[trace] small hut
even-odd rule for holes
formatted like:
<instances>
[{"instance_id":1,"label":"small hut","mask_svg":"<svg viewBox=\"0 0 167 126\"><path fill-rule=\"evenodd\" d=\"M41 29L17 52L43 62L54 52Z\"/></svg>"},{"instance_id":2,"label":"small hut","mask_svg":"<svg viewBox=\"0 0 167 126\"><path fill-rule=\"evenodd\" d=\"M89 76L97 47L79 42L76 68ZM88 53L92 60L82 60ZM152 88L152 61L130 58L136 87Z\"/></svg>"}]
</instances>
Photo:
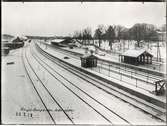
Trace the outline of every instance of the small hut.
<instances>
[{"instance_id":1,"label":"small hut","mask_svg":"<svg viewBox=\"0 0 167 126\"><path fill-rule=\"evenodd\" d=\"M86 68L91 67L96 67L97 65L97 57L92 54L87 54L83 55L80 59L81 59L81 66Z\"/></svg>"},{"instance_id":2,"label":"small hut","mask_svg":"<svg viewBox=\"0 0 167 126\"><path fill-rule=\"evenodd\" d=\"M122 62L134 65L148 64L152 64L152 57L154 56L145 50L143 49L136 49L138 50L132 49L134 50L129 50L125 52L120 55L121 62Z\"/></svg>"}]
</instances>

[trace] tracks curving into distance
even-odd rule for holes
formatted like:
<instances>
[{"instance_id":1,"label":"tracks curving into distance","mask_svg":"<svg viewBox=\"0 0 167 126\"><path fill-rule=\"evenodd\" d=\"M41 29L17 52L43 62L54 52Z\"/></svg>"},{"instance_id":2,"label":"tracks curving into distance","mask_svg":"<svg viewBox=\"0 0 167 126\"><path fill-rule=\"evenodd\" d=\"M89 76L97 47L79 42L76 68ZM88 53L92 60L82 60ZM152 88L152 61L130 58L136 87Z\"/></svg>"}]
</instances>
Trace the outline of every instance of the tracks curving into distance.
<instances>
[{"instance_id":1,"label":"tracks curving into distance","mask_svg":"<svg viewBox=\"0 0 167 126\"><path fill-rule=\"evenodd\" d=\"M31 70L34 74L33 74L40 83L44 88L46 92L50 95L51 100L53 100L63 112L70 121L72 125L73 124L75 123L73 121L65 111L63 108L57 101L50 92L42 81L38 76L32 67L32 66L29 61L27 57L26 52L24 52L25 54L24 53L25 60L26 58L27 66L25 63L24 59L21 60L23 60L24 67L29 78L37 94L45 108L50 117L54 124L57 124L54 118L53 117L53 116L49 110L49 109L46 104L46 102L44 102L44 97L41 97L40 93L39 92L39 91L35 85L35 84L31 78L29 73L28 71L27 64L28 65ZM23 58L23 56L21 57Z\"/></svg>"},{"instance_id":2,"label":"tracks curving into distance","mask_svg":"<svg viewBox=\"0 0 167 126\"><path fill-rule=\"evenodd\" d=\"M165 121L154 114L151 113L139 107L132 103L127 101L123 98L119 97L119 95L118 96L113 93L110 91L106 90L95 84L92 82L99 83L99 84L104 86L115 92L119 93L121 95L133 100L136 102L145 106L152 109L153 111L163 114L165 113L163 112L158 109L155 108L157 107L151 106L140 101L121 92L117 91L116 90L111 88L112 87L107 86L100 82L94 79L93 79L90 77L78 71L73 68L69 67L71 66L66 65L63 63L56 62L56 57L52 56L49 54L48 54L41 49L39 48L41 47L36 46L37 50L43 55L47 58L51 60L53 62L67 70L80 78L99 88L108 93L126 102L127 102L137 108L138 108L143 111L147 113L148 114L149 114L153 117L162 121ZM33 58L37 58L35 59L39 61L37 62L43 62L46 66L50 67L51 70L52 68L54 72L57 72L46 63L39 58L34 52L33 54L31 54L35 57ZM91 96L81 89L80 89L74 85L77 88L83 92L91 97ZM65 79L68 81L68 80L66 77ZM99 102L96 100L95 98L96 102ZM62 76L64 78L61 74L60 76ZM120 118L124 119L121 117L120 117ZM127 119L126 121L128 122Z\"/></svg>"},{"instance_id":3,"label":"tracks curving into distance","mask_svg":"<svg viewBox=\"0 0 167 126\"><path fill-rule=\"evenodd\" d=\"M57 80L65 87L70 91L82 101L85 103L91 108L98 114L102 117L108 122L111 124L113 124L112 121L107 118L96 109L94 108L88 103L78 95L72 90L68 87L60 80L49 71L46 69L50 74L51 75ZM59 104L58 102L57 102L56 101L52 95L46 87L44 83L42 81L38 76L30 63L27 57L26 52L25 54L25 58L29 66L33 72L34 74L37 78L48 93L54 101L58 104L59 107L62 108ZM37 90L35 85L33 81L31 81L35 90L44 106L45 106L45 108L47 111L54 124L57 124L51 113L50 113L48 108L47 107L46 103L44 101L42 96L41 98L41 96L38 90ZM28 75L31 80L32 80L28 72L27 68L25 64L25 63L24 61L24 65ZM71 122L73 123L71 124L75 124L71 118L70 120L70 117L66 114ZM45 68L44 65L43 67ZM128 124L130 124L129 122Z\"/></svg>"},{"instance_id":4,"label":"tracks curving into distance","mask_svg":"<svg viewBox=\"0 0 167 126\"><path fill-rule=\"evenodd\" d=\"M41 101L43 105L50 117L54 124L56 124L56 123L48 109L46 105L41 96L36 88L34 83L30 76L29 71L28 73L28 69L23 58L23 54L24 55L22 51L22 57L21 55L22 59L23 65L28 76L28 78L29 78L34 89ZM25 53L25 52L24 51L24 53Z\"/></svg>"},{"instance_id":5,"label":"tracks curving into distance","mask_svg":"<svg viewBox=\"0 0 167 126\"><path fill-rule=\"evenodd\" d=\"M95 108L80 96L74 91L64 84L64 82L58 78L56 78L58 77L54 74L55 73L61 77L66 81L72 85L80 91L85 95L88 97L101 106L111 113L118 117L119 119L127 124L131 124L130 125L132 124L127 120L119 115L109 108L107 107L103 104L94 98L83 90L74 84L66 78L60 74L47 64L38 57L33 53L31 53L31 54L42 67L52 76L57 80L66 88L70 91L76 96L83 102L86 104L91 108L98 114L111 124L115 124L111 121L113 120L111 120L106 117L96 108ZM49 70L48 69L47 67L48 67L53 70L52 72ZM42 65L45 64L46 66ZM54 73L53 72L54 70Z\"/></svg>"}]
</instances>

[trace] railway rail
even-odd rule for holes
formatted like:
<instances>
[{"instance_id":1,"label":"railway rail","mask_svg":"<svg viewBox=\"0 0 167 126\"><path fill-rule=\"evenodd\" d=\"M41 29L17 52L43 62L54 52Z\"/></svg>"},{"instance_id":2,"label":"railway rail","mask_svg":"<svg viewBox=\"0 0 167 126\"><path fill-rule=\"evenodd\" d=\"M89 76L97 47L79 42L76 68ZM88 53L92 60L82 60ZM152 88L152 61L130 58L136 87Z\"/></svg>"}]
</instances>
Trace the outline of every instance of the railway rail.
<instances>
[{"instance_id":1,"label":"railway rail","mask_svg":"<svg viewBox=\"0 0 167 126\"><path fill-rule=\"evenodd\" d=\"M33 81L30 81L33 83L34 87L34 88L36 91L42 102L45 107L51 118L55 125L56 124L57 124L54 117L53 116L49 111L49 108L47 108L48 105L47 104L51 102L45 102L45 100L44 100L46 96L44 96L48 94L50 95L50 96L49 100L50 99L54 100L57 105L61 108L63 108L58 104L60 103L56 102L54 98L50 92L42 81L43 80L39 78L37 74L27 57L25 53L25 59L27 63L26 62L25 69L26 69L29 76L31 75L30 79L31 78L35 76L37 78L34 80L38 80L42 86L43 88L40 90L38 90L36 84L35 85ZM90 97L89 100L87 100L78 95L77 93L64 84L64 82L58 78L57 77L57 76L52 73L52 72L47 69L46 70L46 66L42 65L43 64L36 60L43 68L45 68L46 72L47 70L49 74L55 78L55 80L57 80L66 88L76 96L83 102L91 108L98 114L102 117L110 124L114 124L111 119L108 119L108 118L104 116L104 112L103 114L96 108L91 105L88 101L91 99L97 104L98 104L111 113L119 118L120 121L124 122L124 124L130 124L129 122L122 117L115 113L111 110L110 110L102 104L89 95L82 91L83 93L89 97ZM45 95L41 96L42 94L38 93L40 92L44 92L42 91L47 92ZM32 72L30 73L28 72L27 65L28 65ZM72 124L75 124L70 118L68 119L71 120ZM73 83L69 81L68 81L71 85ZM65 78L64 78L65 80L67 79ZM25 61L24 62L25 64Z\"/></svg>"},{"instance_id":2,"label":"railway rail","mask_svg":"<svg viewBox=\"0 0 167 126\"><path fill-rule=\"evenodd\" d=\"M110 124L115 124L111 120L104 116L104 113L99 112L99 110L97 108L95 108L95 106L94 107L89 103L89 100L93 100L96 104L98 104L103 107L102 108L106 109L108 111L119 118L120 118L120 122L122 120L125 124L132 124L129 122L128 121L116 113L115 112L107 107L104 104L101 103L99 101L93 98L93 97L75 85L75 84L73 84L73 82L69 81L68 79L61 75L62 75L55 71L54 69L49 66L49 65L46 65L46 63L45 64L46 66L44 66L44 64L41 63L43 61L39 59L39 57L38 57L38 60L37 57L32 56L35 58L36 60L47 72L50 73L50 75L52 75L56 80L60 81L63 86L66 87L70 91L71 91L74 95L77 96L80 100L83 101L84 103L87 104L90 108L92 108L94 111L97 112L98 114L101 115L105 120L108 121ZM55 75L55 73L64 79L63 79L66 80L66 82L70 83L72 85L80 91L85 95L87 96L87 99L82 98L82 96L80 96L74 91L70 88L64 82L63 83L61 79L57 78L57 76ZM48 70L48 68L46 68L46 66L49 67L52 70L52 72L50 70ZM89 99L88 101L87 99ZM53 72L54 71L54 73ZM43 62L44 63L44 62Z\"/></svg>"},{"instance_id":3,"label":"railway rail","mask_svg":"<svg viewBox=\"0 0 167 126\"><path fill-rule=\"evenodd\" d=\"M157 112L158 113L159 113L158 115L165 115L165 111L162 109L157 108L157 106L151 105L138 99L124 92L123 94L122 92L117 90L110 86L108 86L105 84L101 82L98 81L100 80L93 79L87 75L81 73L73 68L70 67L63 63L58 63L61 62L53 56L49 54L48 54L38 47L36 47L39 52L46 58L50 60L61 67L78 77L98 88L101 89L106 92L112 95L117 98L121 99L123 101L127 102L137 108L143 111L148 114L149 114L153 117L162 121L166 120L162 117L164 116L157 116ZM38 59L38 62L43 62L43 66L44 64L46 65L45 68L47 70L46 66L56 73L56 71L50 66L42 60L34 53L32 54L35 59L35 56L37 61ZM87 94L88 96L88 94L81 89L78 88L78 89ZM67 77L66 79L63 76L59 75L64 78L64 79L68 81ZM143 109L146 107L147 107L147 109ZM150 111L151 108L151 113ZM58 60L59 62L57 62ZM59 74L58 72L57 74ZM89 97L91 97L90 95ZM85 79L86 78L88 79ZM76 86L75 87L77 88Z\"/></svg>"},{"instance_id":4,"label":"railway rail","mask_svg":"<svg viewBox=\"0 0 167 126\"><path fill-rule=\"evenodd\" d=\"M128 84L129 85L131 85L139 88L149 92L151 93L155 88L155 84L154 82L158 80L163 79L163 78L158 76L158 77L154 75L151 75L147 73L147 74L142 72L136 71L129 68L121 68L121 67L117 65L111 64L108 65L108 63L103 61L104 60L99 60L98 62L99 72L101 71L105 72L103 73L105 74L109 72L109 75L106 76L109 76L118 80L120 80ZM66 50L62 50L62 49L57 47L56 50L57 51L62 53L66 55L75 59L81 60L80 59L80 58L82 55L78 53L71 52ZM123 76L135 81L134 83L132 80L132 83L126 81L121 79ZM144 83L146 84L144 85L151 85L149 86L148 87L148 88L143 87L141 83L141 86L139 82ZM113 77L115 76L110 76L110 72L117 75L117 76ZM109 65L109 69L108 67ZM97 69L96 71L98 71Z\"/></svg>"},{"instance_id":5,"label":"railway rail","mask_svg":"<svg viewBox=\"0 0 167 126\"><path fill-rule=\"evenodd\" d=\"M54 118L53 114L50 112L48 107L46 106L51 106L47 104L53 103L53 100L56 104L56 106L58 106L63 112L70 121L71 123L68 124L74 124L73 120L69 117L69 115L65 112L63 108L57 101L50 92L40 78L39 76L38 78L38 76L30 63L27 57L26 52L23 52L26 54L23 54L25 59L26 60L22 59L24 66L24 67L29 78L37 94L45 108L51 119L53 123L53 124L57 124L55 119ZM38 80L38 81L42 87L43 88L38 88L36 83L38 83L33 81L37 80ZM35 77L36 79L32 79L32 75L33 77L33 78ZM28 72L32 71L31 72L31 73ZM47 100L45 99L48 98ZM28 67L29 65L29 69ZM23 56L22 57L23 59ZM26 62L28 63L25 63Z\"/></svg>"},{"instance_id":6,"label":"railway rail","mask_svg":"<svg viewBox=\"0 0 167 126\"><path fill-rule=\"evenodd\" d=\"M149 74L150 79L159 80L159 78L163 78L164 74L159 72L152 71L146 70L148 69L141 68L134 66L122 63L118 63L114 62L101 59L98 60L101 62L103 62L103 65L107 64L106 65L106 66L111 65L111 66L116 68L117 69L125 71L123 72L128 72L133 74L133 73L147 78L148 76ZM79 59L82 55L82 54L75 52L69 51L56 46L52 46L48 44L48 46L53 47L55 47L57 51L59 51L63 53L65 53L70 56L70 54L72 54L71 58L72 57L76 59ZM146 72L148 75L145 75ZM104 69L106 68L105 66Z\"/></svg>"}]
</instances>

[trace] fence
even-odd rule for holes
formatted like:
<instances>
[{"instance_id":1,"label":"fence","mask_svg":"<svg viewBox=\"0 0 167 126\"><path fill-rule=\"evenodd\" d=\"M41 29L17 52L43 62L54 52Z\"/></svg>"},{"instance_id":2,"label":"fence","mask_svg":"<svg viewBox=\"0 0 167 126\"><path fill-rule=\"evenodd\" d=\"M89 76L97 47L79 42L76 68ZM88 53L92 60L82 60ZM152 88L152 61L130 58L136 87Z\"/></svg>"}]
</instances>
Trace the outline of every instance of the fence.
<instances>
[{"instance_id":1,"label":"fence","mask_svg":"<svg viewBox=\"0 0 167 126\"><path fill-rule=\"evenodd\" d=\"M148 73L140 72L139 71L134 69L134 70L131 69L125 66L124 67L120 65L120 66L114 64L103 62L105 61L98 60L98 64L96 68L90 68L93 70L97 72L101 73L110 77L127 83L132 85L136 87L142 88L143 89L142 85L139 85L142 83L152 85L153 89L155 87L154 82L158 80L162 79L162 78L155 76L154 76L151 74L147 72Z\"/></svg>"}]
</instances>

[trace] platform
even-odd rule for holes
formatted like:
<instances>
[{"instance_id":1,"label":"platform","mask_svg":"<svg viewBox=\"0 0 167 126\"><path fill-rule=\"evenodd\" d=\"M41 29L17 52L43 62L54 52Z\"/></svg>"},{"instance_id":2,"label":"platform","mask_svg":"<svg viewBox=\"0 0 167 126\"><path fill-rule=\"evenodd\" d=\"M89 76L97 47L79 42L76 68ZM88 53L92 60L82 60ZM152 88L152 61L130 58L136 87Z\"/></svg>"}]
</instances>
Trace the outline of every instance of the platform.
<instances>
[{"instance_id":1,"label":"platform","mask_svg":"<svg viewBox=\"0 0 167 126\"><path fill-rule=\"evenodd\" d=\"M165 108L166 104L166 96L157 96L154 94L144 90L138 88L134 86L129 85L126 83L122 81L106 76L98 72L94 71L90 69L84 68L81 67L81 61L74 58L64 59L64 58L66 55L56 51L49 47L49 45L46 49L46 45L40 44L37 45L41 46L39 47L48 53L52 55L57 57L58 58L62 61L68 63L70 65L79 69L85 73L86 73L102 80L113 85L114 86L119 88L136 96L147 101L160 107Z\"/></svg>"}]
</instances>

